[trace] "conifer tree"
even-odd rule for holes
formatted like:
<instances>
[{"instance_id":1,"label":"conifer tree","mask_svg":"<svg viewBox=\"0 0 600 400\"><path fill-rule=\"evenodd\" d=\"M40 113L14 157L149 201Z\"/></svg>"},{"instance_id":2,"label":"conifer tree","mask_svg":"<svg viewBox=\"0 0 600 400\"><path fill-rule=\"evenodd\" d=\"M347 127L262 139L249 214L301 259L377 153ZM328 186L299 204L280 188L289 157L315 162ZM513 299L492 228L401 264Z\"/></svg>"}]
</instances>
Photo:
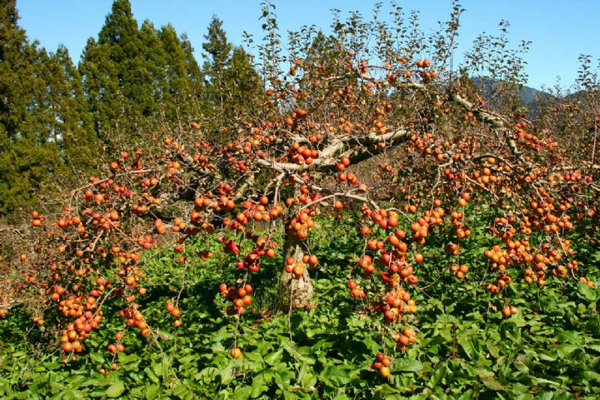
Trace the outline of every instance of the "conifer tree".
<instances>
[{"instance_id":1,"label":"conifer tree","mask_svg":"<svg viewBox=\"0 0 600 400\"><path fill-rule=\"evenodd\" d=\"M18 16L15 0L8 0L3 2L0 8L0 213L7 213L22 207L26 207L35 201L35 192L51 185L51 178L64 171L64 165L61 160L58 144L48 124L49 118L44 109L47 105L46 84L47 75L43 71L42 64L48 57L44 50L39 48L36 42L30 43L24 30L18 26Z\"/></svg>"},{"instance_id":2,"label":"conifer tree","mask_svg":"<svg viewBox=\"0 0 600 400\"><path fill-rule=\"evenodd\" d=\"M230 106L237 107L242 107L247 113L251 113L254 108L251 101L262 88L262 81L259 75L253 66L250 55L240 46L234 48L230 62L225 74L226 82L227 86L226 91L230 97Z\"/></svg>"},{"instance_id":3,"label":"conifer tree","mask_svg":"<svg viewBox=\"0 0 600 400\"><path fill-rule=\"evenodd\" d=\"M167 78L166 74L167 66L167 59L159 33L151 22L147 20L143 22L139 33L142 52L141 53L144 63L144 68L139 68L140 78L142 79L139 83L139 92L137 98L141 114L146 118L146 122L151 124L163 119L165 116L164 112L158 112L160 106L164 101L164 88L167 84Z\"/></svg>"},{"instance_id":4,"label":"conifer tree","mask_svg":"<svg viewBox=\"0 0 600 400\"><path fill-rule=\"evenodd\" d=\"M182 47L185 57L186 69L192 95L194 107L197 107L205 90L204 79L203 73L194 55L194 49L189 40L187 34L183 33L180 38ZM194 108L192 112L198 112L197 108Z\"/></svg>"},{"instance_id":5,"label":"conifer tree","mask_svg":"<svg viewBox=\"0 0 600 400\"><path fill-rule=\"evenodd\" d=\"M50 121L55 140L59 145L62 158L72 172L79 171L90 172L95 169L100 151L100 143L94 131L91 116L88 111L82 89L80 76L71 59L67 49L63 46L59 46L57 52L44 62L44 68L48 73L47 89L48 99L48 111L51 117Z\"/></svg>"},{"instance_id":6,"label":"conifer tree","mask_svg":"<svg viewBox=\"0 0 600 400\"><path fill-rule=\"evenodd\" d=\"M147 81L151 74L148 70L148 64L144 57L142 35L139 30L137 22L133 17L129 0L115 0L103 26L99 33L97 41L90 39L85 49L79 68L90 109L94 115L96 132L106 143L117 142L119 137L132 137L154 118L155 105L152 88Z\"/></svg>"},{"instance_id":7,"label":"conifer tree","mask_svg":"<svg viewBox=\"0 0 600 400\"><path fill-rule=\"evenodd\" d=\"M107 46L100 45L94 38L90 38L87 43L84 49L81 61L78 66L82 81L82 85L88 108L92 116L94 128L98 137L105 143L109 143L110 135L118 126L118 119L123 115L124 111L122 99L122 95L117 75L116 67L110 58L107 50Z\"/></svg>"},{"instance_id":8,"label":"conifer tree","mask_svg":"<svg viewBox=\"0 0 600 400\"><path fill-rule=\"evenodd\" d=\"M208 28L208 34L204 36L207 42L202 45L204 51L206 60L203 68L207 83L206 93L207 105L212 110L222 113L225 107L226 92L225 91L225 70L230 66L231 54L233 47L228 41L225 32L222 27L222 22L214 14Z\"/></svg>"},{"instance_id":9,"label":"conifer tree","mask_svg":"<svg viewBox=\"0 0 600 400\"><path fill-rule=\"evenodd\" d=\"M174 121L181 121L181 117L185 115L187 120L193 112L193 96L191 80L188 74L186 54L183 46L177 35L175 28L171 24L163 26L160 32L160 37L164 51L166 63L165 69L166 77L166 84L162 91L163 95L162 102L162 106L168 118Z\"/></svg>"},{"instance_id":10,"label":"conifer tree","mask_svg":"<svg viewBox=\"0 0 600 400\"><path fill-rule=\"evenodd\" d=\"M223 121L230 120L234 115L238 116L242 115L250 119L254 108L252 100L261 89L261 80L253 66L250 56L240 47L234 47L228 40L222 26L222 22L214 15L208 29L208 34L204 36L207 42L203 44L206 60L203 67L206 85L203 106L203 113L214 116L211 128L218 136L219 128Z\"/></svg>"}]
</instances>

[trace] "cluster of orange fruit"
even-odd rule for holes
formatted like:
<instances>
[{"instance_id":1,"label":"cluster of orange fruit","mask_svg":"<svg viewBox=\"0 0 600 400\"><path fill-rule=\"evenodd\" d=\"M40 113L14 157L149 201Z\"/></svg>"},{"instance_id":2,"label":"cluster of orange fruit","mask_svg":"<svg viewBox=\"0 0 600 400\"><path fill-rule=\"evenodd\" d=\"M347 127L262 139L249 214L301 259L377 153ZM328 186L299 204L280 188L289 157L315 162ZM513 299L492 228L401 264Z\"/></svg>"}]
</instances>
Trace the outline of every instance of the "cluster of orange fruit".
<instances>
[{"instance_id":1,"label":"cluster of orange fruit","mask_svg":"<svg viewBox=\"0 0 600 400\"><path fill-rule=\"evenodd\" d=\"M347 285L350 290L350 293L351 297L356 297L365 298L366 294L363 289L357 287L357 282L350 280Z\"/></svg>"},{"instance_id":2,"label":"cluster of orange fruit","mask_svg":"<svg viewBox=\"0 0 600 400\"><path fill-rule=\"evenodd\" d=\"M174 303L170 302L168 302L166 306L166 310L171 313L173 317L177 318L174 322L174 326L178 328L181 324L181 320L179 318L181 314L181 311L176 307Z\"/></svg>"},{"instance_id":3,"label":"cluster of orange fruit","mask_svg":"<svg viewBox=\"0 0 600 400\"><path fill-rule=\"evenodd\" d=\"M407 346L411 343L416 343L416 335L413 329L408 328L404 328L401 333L398 332L393 335L393 339L397 344L397 350L405 350Z\"/></svg>"},{"instance_id":4,"label":"cluster of orange fruit","mask_svg":"<svg viewBox=\"0 0 600 400\"><path fill-rule=\"evenodd\" d=\"M417 307L415 301L411 299L411 294L407 291L401 288L387 292L382 302L382 303L375 305L375 310L384 314L385 321L389 323L401 320L403 315L417 312Z\"/></svg>"},{"instance_id":5,"label":"cluster of orange fruit","mask_svg":"<svg viewBox=\"0 0 600 400\"><path fill-rule=\"evenodd\" d=\"M250 284L246 284L242 287L236 289L235 287L222 283L219 288L222 296L231 300L233 305L227 311L228 315L242 315L245 311L245 306L250 305L253 299L250 294L254 290Z\"/></svg>"},{"instance_id":6,"label":"cluster of orange fruit","mask_svg":"<svg viewBox=\"0 0 600 400\"><path fill-rule=\"evenodd\" d=\"M372 364L372 368L378 371L383 378L387 378L391 373L390 368L391 362L390 358L382 353L377 353L376 357Z\"/></svg>"},{"instance_id":7,"label":"cluster of orange fruit","mask_svg":"<svg viewBox=\"0 0 600 400\"><path fill-rule=\"evenodd\" d=\"M94 315L91 311L89 311L77 318L73 324L67 325L66 329L62 331L62 334L60 340L63 343L62 348L65 352L69 352L73 351L82 352L81 341L82 340L89 337L92 329L96 328L102 319L102 311L100 311Z\"/></svg>"},{"instance_id":8,"label":"cluster of orange fruit","mask_svg":"<svg viewBox=\"0 0 600 400\"><path fill-rule=\"evenodd\" d=\"M138 311L139 305L137 304L132 304L131 306L119 311L122 317L127 319L127 325L131 327L136 325L141 331L142 336L147 337L151 336L151 332L142 314Z\"/></svg>"}]
</instances>

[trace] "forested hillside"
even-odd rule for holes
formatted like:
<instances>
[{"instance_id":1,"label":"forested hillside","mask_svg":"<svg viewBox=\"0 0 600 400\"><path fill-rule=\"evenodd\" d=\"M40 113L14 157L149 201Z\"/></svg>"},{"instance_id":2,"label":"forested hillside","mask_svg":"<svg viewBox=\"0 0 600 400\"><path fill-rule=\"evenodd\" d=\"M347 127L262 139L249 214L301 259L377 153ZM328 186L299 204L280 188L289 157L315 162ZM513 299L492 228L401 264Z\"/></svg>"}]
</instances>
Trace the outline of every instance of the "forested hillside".
<instances>
[{"instance_id":1,"label":"forested hillside","mask_svg":"<svg viewBox=\"0 0 600 400\"><path fill-rule=\"evenodd\" d=\"M0 70L0 214L23 213L42 203L54 203L66 189L74 187L98 170L107 153L136 146L141 139L140 131L163 130L172 125L187 126L193 122L211 121L205 128L214 130L213 140L219 141L219 122L231 117L234 109L251 109L247 95L261 89L262 82L254 69L252 59L242 48L232 44L221 27L221 21L215 16L207 28L206 42L198 45L197 52L184 34L179 34L173 26L155 27L151 21L137 22L128 0L115 1L98 36L89 38L78 66L74 62L80 55L70 55L65 46L49 50L29 40L24 29L20 27L16 0L8 0L0 8L0 40L2 47Z\"/></svg>"}]
</instances>

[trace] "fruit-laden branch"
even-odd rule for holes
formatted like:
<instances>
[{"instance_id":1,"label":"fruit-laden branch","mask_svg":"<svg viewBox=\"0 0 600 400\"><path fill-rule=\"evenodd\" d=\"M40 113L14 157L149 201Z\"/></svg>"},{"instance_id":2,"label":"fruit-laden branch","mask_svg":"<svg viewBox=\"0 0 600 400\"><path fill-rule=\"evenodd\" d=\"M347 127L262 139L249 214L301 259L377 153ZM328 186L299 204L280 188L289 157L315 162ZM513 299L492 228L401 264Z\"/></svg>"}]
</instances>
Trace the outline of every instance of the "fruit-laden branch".
<instances>
[{"instance_id":1,"label":"fruit-laden branch","mask_svg":"<svg viewBox=\"0 0 600 400\"><path fill-rule=\"evenodd\" d=\"M307 207L315 205L315 204L329 199L338 197L356 200L361 202L368 203L376 210L379 210L379 207L375 201L366 197L353 194L349 192L336 192L330 189L321 187L310 183L306 181L297 175L293 175L295 181L307 185L309 189L313 192L318 192L327 196L311 202Z\"/></svg>"},{"instance_id":2,"label":"fruit-laden branch","mask_svg":"<svg viewBox=\"0 0 600 400\"><path fill-rule=\"evenodd\" d=\"M480 108L476 106L469 101L461 97L457 92L453 91L450 95L450 100L462 106L466 110L473 113L476 118L485 123L490 124L494 128L505 128L509 126L509 122L497 114Z\"/></svg>"},{"instance_id":3,"label":"fruit-laden branch","mask_svg":"<svg viewBox=\"0 0 600 400\"><path fill-rule=\"evenodd\" d=\"M573 166L556 166L551 169L551 170L556 171L558 170L563 171L578 170L583 169L600 170L600 164L594 164L588 165L587 166L585 162L581 165Z\"/></svg>"},{"instance_id":4,"label":"fruit-laden branch","mask_svg":"<svg viewBox=\"0 0 600 400\"><path fill-rule=\"evenodd\" d=\"M458 93L452 92L450 96L450 100L455 102L460 105L466 110L473 113L474 116L479 120L490 125L492 128L500 130L504 136L513 154L524 164L530 169L532 168L532 164L524 159L523 154L518 148L516 141L512 137L510 129L510 125L508 121L495 113L482 109L476 106L467 100L462 98Z\"/></svg>"},{"instance_id":5,"label":"fruit-laden branch","mask_svg":"<svg viewBox=\"0 0 600 400\"><path fill-rule=\"evenodd\" d=\"M319 158L314 161L310 168L317 171L325 171L335 168L341 156L347 156L353 163L370 158L383 151L384 147L378 147L369 151L365 150L368 146L380 143L386 143L386 145L397 145L405 141L409 138L409 131L403 129L400 129L381 135L372 134L368 136L359 137L353 136L346 136L339 138L333 139L331 143L320 152ZM309 168L308 166L291 163L283 163L272 160L257 159L256 163L261 166L289 174L295 171L304 170ZM348 146L350 147L345 153L344 148Z\"/></svg>"}]
</instances>

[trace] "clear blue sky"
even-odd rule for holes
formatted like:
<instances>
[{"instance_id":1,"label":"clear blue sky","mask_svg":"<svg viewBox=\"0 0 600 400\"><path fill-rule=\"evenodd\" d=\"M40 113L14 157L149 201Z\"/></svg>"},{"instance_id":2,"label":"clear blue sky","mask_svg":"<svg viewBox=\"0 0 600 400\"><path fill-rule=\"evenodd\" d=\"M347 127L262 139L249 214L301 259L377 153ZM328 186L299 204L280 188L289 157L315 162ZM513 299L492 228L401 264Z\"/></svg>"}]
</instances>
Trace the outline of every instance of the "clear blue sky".
<instances>
[{"instance_id":1,"label":"clear blue sky","mask_svg":"<svg viewBox=\"0 0 600 400\"><path fill-rule=\"evenodd\" d=\"M529 86L539 88L543 85L552 87L557 81L557 76L561 76L561 86L566 87L574 82L578 65L577 59L580 54L591 54L596 61L600 56L600 0L464 0L460 3L466 10L461 19L459 53L469 48L476 36L483 32L497 35L500 19L508 20L511 25L509 38L515 46L522 40L533 41L526 59L528 63ZM131 0L134 17L140 24L147 18L158 27L171 22L179 33L186 32L195 48L198 59L208 24L214 13L223 21L228 37L233 43L241 44L243 30L252 33L257 38L262 37L258 18L261 12L260 0ZM17 0L21 26L25 28L30 39L36 39L51 52L61 43L68 48L73 59L77 62L89 36L96 37L111 7L112 0ZM358 11L369 17L375 1L365 0L275 0L279 24L282 31L297 30L303 25L315 25L326 30L331 22L331 8L341 9L345 16L348 11ZM451 9L450 0L396 0L407 11L420 10L421 26L425 30L435 29L438 21L446 21Z\"/></svg>"}]
</instances>

